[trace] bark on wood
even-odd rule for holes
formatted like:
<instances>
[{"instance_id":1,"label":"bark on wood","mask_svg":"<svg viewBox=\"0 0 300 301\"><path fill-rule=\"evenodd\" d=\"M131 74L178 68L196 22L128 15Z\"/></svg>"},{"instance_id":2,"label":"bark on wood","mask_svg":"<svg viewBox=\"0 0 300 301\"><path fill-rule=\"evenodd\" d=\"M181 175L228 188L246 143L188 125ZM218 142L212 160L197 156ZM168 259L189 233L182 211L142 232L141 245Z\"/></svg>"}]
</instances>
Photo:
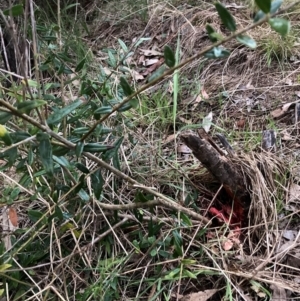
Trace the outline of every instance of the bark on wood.
<instances>
[{"instance_id":1,"label":"bark on wood","mask_svg":"<svg viewBox=\"0 0 300 301\"><path fill-rule=\"evenodd\" d=\"M249 195L246 189L247 183L246 183L242 172L239 167L235 164L228 158L223 155L206 139L202 139L192 132L187 133L183 133L181 136L182 141L192 150L194 155L208 170L218 181L218 182L222 183L226 190L229 190L235 199L242 199Z\"/></svg>"}]
</instances>

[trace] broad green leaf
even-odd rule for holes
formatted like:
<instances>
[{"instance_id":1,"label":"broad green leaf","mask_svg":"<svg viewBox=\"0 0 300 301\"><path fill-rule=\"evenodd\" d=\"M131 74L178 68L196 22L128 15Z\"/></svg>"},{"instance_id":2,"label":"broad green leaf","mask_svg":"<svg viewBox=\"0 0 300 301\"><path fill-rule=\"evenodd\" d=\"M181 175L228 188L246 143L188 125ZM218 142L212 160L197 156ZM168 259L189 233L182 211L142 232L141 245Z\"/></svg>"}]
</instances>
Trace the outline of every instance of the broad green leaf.
<instances>
[{"instance_id":1,"label":"broad green leaf","mask_svg":"<svg viewBox=\"0 0 300 301\"><path fill-rule=\"evenodd\" d=\"M139 102L137 98L134 98L129 101L129 102L132 108L137 108L139 104Z\"/></svg>"},{"instance_id":2,"label":"broad green leaf","mask_svg":"<svg viewBox=\"0 0 300 301\"><path fill-rule=\"evenodd\" d=\"M250 36L243 35L241 35L237 37L237 40L241 43L252 49L255 49L257 46L256 41L249 37Z\"/></svg>"},{"instance_id":3,"label":"broad green leaf","mask_svg":"<svg viewBox=\"0 0 300 301\"><path fill-rule=\"evenodd\" d=\"M14 147L10 149L5 152L5 156L8 157L8 162L9 166L13 166L13 165L15 162L18 156L18 154L17 147Z\"/></svg>"},{"instance_id":4,"label":"broad green leaf","mask_svg":"<svg viewBox=\"0 0 300 301\"><path fill-rule=\"evenodd\" d=\"M120 84L124 92L125 96L130 96L133 92L133 91L126 79L123 77L121 77L120 80Z\"/></svg>"},{"instance_id":5,"label":"broad green leaf","mask_svg":"<svg viewBox=\"0 0 300 301\"><path fill-rule=\"evenodd\" d=\"M83 164L79 162L78 161L75 165L80 171L86 174L90 173L89 172L89 169Z\"/></svg>"},{"instance_id":6,"label":"broad green leaf","mask_svg":"<svg viewBox=\"0 0 300 301\"><path fill-rule=\"evenodd\" d=\"M282 36L284 36L288 34L290 30L290 21L286 20L287 19L277 18L271 18L269 21L269 23L272 29L273 29L277 32Z\"/></svg>"},{"instance_id":7,"label":"broad green leaf","mask_svg":"<svg viewBox=\"0 0 300 301\"><path fill-rule=\"evenodd\" d=\"M8 112L2 112L4 111L0 112L0 124L4 125L5 123L11 119L12 115L12 114Z\"/></svg>"},{"instance_id":8,"label":"broad green leaf","mask_svg":"<svg viewBox=\"0 0 300 301\"><path fill-rule=\"evenodd\" d=\"M70 149L66 147L62 146L56 145L53 147L53 155L59 156L63 156L67 154L69 151L70 153Z\"/></svg>"},{"instance_id":9,"label":"broad green leaf","mask_svg":"<svg viewBox=\"0 0 300 301\"><path fill-rule=\"evenodd\" d=\"M53 176L54 170L53 164L52 147L49 137L46 133L38 133L36 137L39 142L38 149L39 156L42 164L47 174L51 177Z\"/></svg>"},{"instance_id":10,"label":"broad green leaf","mask_svg":"<svg viewBox=\"0 0 300 301\"><path fill-rule=\"evenodd\" d=\"M97 170L97 171L92 174L91 175L91 184L94 194L97 199L99 199L101 195L104 182L100 169Z\"/></svg>"},{"instance_id":11,"label":"broad green leaf","mask_svg":"<svg viewBox=\"0 0 300 301\"><path fill-rule=\"evenodd\" d=\"M271 0L255 0L256 5L265 13L267 14L268 13L271 11Z\"/></svg>"},{"instance_id":12,"label":"broad green leaf","mask_svg":"<svg viewBox=\"0 0 300 301\"><path fill-rule=\"evenodd\" d=\"M172 49L167 45L164 48L164 58L165 62L168 67L174 67L176 62L174 53Z\"/></svg>"},{"instance_id":13,"label":"broad green leaf","mask_svg":"<svg viewBox=\"0 0 300 301\"><path fill-rule=\"evenodd\" d=\"M204 54L205 57L211 59L222 58L226 57L230 55L230 52L222 47L214 47L213 49L209 51Z\"/></svg>"},{"instance_id":14,"label":"broad green leaf","mask_svg":"<svg viewBox=\"0 0 300 301\"><path fill-rule=\"evenodd\" d=\"M90 197L85 190L81 189L80 190L78 193L78 195L84 202L88 202L90 199Z\"/></svg>"},{"instance_id":15,"label":"broad green leaf","mask_svg":"<svg viewBox=\"0 0 300 301\"><path fill-rule=\"evenodd\" d=\"M15 144L16 143L22 141L32 136L27 132L22 131L18 131L13 133L12 132L11 136Z\"/></svg>"},{"instance_id":16,"label":"broad green leaf","mask_svg":"<svg viewBox=\"0 0 300 301\"><path fill-rule=\"evenodd\" d=\"M72 112L83 103L80 99L78 99L69 105L59 109L55 110L55 111L52 115L51 114L47 120L48 125L54 124L59 122L66 116Z\"/></svg>"},{"instance_id":17,"label":"broad green leaf","mask_svg":"<svg viewBox=\"0 0 300 301\"><path fill-rule=\"evenodd\" d=\"M55 206L55 210L53 216L53 217L57 217L60 221L62 221L64 217L63 214L63 213L59 206Z\"/></svg>"},{"instance_id":18,"label":"broad green leaf","mask_svg":"<svg viewBox=\"0 0 300 301\"><path fill-rule=\"evenodd\" d=\"M222 21L226 28L232 32L236 31L236 24L234 19L230 12L220 3L218 1L215 5L217 11Z\"/></svg>"},{"instance_id":19,"label":"broad green leaf","mask_svg":"<svg viewBox=\"0 0 300 301\"><path fill-rule=\"evenodd\" d=\"M58 164L67 168L70 170L74 169L73 168L69 161L64 157L62 156L58 156L60 157L53 155L53 160L58 163Z\"/></svg>"},{"instance_id":20,"label":"broad green leaf","mask_svg":"<svg viewBox=\"0 0 300 301\"><path fill-rule=\"evenodd\" d=\"M270 13L273 14L279 9L282 4L283 0L274 0L276 1L272 1L271 6L271 8ZM259 10L255 16L254 18L254 22L256 22L263 18L264 16L265 18L265 13L261 10Z\"/></svg>"},{"instance_id":21,"label":"broad green leaf","mask_svg":"<svg viewBox=\"0 0 300 301\"><path fill-rule=\"evenodd\" d=\"M28 210L28 216L30 220L34 223L38 221L43 215L43 213L39 211L35 210ZM46 217L44 217L43 220L44 224L47 220Z\"/></svg>"},{"instance_id":22,"label":"broad green leaf","mask_svg":"<svg viewBox=\"0 0 300 301\"><path fill-rule=\"evenodd\" d=\"M114 146L104 145L97 143L89 143L84 145L83 150L85 152L101 152L109 150L114 148Z\"/></svg>"},{"instance_id":23,"label":"broad green leaf","mask_svg":"<svg viewBox=\"0 0 300 301\"><path fill-rule=\"evenodd\" d=\"M7 16L8 16L12 15L13 17L20 16L22 13L23 15L23 5L19 4L14 6L9 9L3 11L3 14Z\"/></svg>"},{"instance_id":24,"label":"broad green leaf","mask_svg":"<svg viewBox=\"0 0 300 301\"><path fill-rule=\"evenodd\" d=\"M20 113L24 113L29 114L31 110L35 109L39 107L47 104L47 102L43 100L36 100L32 101L24 101L20 103L18 103L17 108Z\"/></svg>"},{"instance_id":25,"label":"broad green leaf","mask_svg":"<svg viewBox=\"0 0 300 301\"><path fill-rule=\"evenodd\" d=\"M216 32L213 27L209 24L207 24L206 27L206 31L210 40L214 43L218 41L218 39L211 34L217 33Z\"/></svg>"}]
</instances>

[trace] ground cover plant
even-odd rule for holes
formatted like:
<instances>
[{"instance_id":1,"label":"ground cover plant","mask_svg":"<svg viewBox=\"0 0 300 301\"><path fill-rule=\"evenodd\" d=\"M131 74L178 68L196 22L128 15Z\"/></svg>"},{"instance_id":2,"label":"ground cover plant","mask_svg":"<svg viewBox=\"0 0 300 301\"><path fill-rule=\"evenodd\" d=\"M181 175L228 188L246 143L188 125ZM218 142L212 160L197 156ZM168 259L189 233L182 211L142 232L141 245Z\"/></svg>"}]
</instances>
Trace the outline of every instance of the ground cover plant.
<instances>
[{"instance_id":1,"label":"ground cover plant","mask_svg":"<svg viewBox=\"0 0 300 301\"><path fill-rule=\"evenodd\" d=\"M0 275L0 300L298 300L300 295L299 204L299 74L299 3L295 1L240 1L216 3L209 1L124 1L117 6L115 1L43 2L28 1L3 3L0 8L2 57L0 111L1 214Z\"/></svg>"}]
</instances>

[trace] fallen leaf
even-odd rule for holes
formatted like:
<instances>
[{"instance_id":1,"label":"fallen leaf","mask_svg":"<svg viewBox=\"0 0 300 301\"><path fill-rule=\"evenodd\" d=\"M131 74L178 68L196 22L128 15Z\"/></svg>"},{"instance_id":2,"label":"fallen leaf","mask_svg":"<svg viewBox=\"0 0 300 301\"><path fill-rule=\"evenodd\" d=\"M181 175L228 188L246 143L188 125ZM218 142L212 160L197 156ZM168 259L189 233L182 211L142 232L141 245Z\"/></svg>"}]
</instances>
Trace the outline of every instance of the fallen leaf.
<instances>
[{"instance_id":1,"label":"fallen leaf","mask_svg":"<svg viewBox=\"0 0 300 301\"><path fill-rule=\"evenodd\" d=\"M285 80L285 83L290 86L292 85L292 80L288 78L288 79Z\"/></svg>"},{"instance_id":2,"label":"fallen leaf","mask_svg":"<svg viewBox=\"0 0 300 301\"><path fill-rule=\"evenodd\" d=\"M271 112L271 116L274 118L278 118L284 116L289 109L291 105L295 104L297 102L292 102L284 104L281 108L278 108L274 110Z\"/></svg>"},{"instance_id":3,"label":"fallen leaf","mask_svg":"<svg viewBox=\"0 0 300 301\"><path fill-rule=\"evenodd\" d=\"M245 124L245 119L241 119L236 122L236 126L241 129L244 128Z\"/></svg>"},{"instance_id":4,"label":"fallen leaf","mask_svg":"<svg viewBox=\"0 0 300 301\"><path fill-rule=\"evenodd\" d=\"M300 199L300 186L298 184L294 183L293 182L290 186L289 190L289 194L288 203L293 201L298 200Z\"/></svg>"},{"instance_id":5,"label":"fallen leaf","mask_svg":"<svg viewBox=\"0 0 300 301\"><path fill-rule=\"evenodd\" d=\"M234 244L233 243L230 239L225 239L227 240L223 241L221 245L222 245L223 250L227 251L232 249Z\"/></svg>"},{"instance_id":6,"label":"fallen leaf","mask_svg":"<svg viewBox=\"0 0 300 301\"><path fill-rule=\"evenodd\" d=\"M297 236L298 232L299 231L291 230L284 230L282 236L286 239L294 241Z\"/></svg>"},{"instance_id":7,"label":"fallen leaf","mask_svg":"<svg viewBox=\"0 0 300 301\"><path fill-rule=\"evenodd\" d=\"M279 287L274 284L272 284L271 283L270 288L273 292L272 293L272 299L271 297L270 301L286 301L287 299L286 293L285 289Z\"/></svg>"},{"instance_id":8,"label":"fallen leaf","mask_svg":"<svg viewBox=\"0 0 300 301\"><path fill-rule=\"evenodd\" d=\"M155 50L147 49L139 49L139 50L143 55L148 56L162 56L163 54L164 53Z\"/></svg>"},{"instance_id":9,"label":"fallen leaf","mask_svg":"<svg viewBox=\"0 0 300 301\"><path fill-rule=\"evenodd\" d=\"M12 207L10 207L9 210L8 214L10 221L14 227L17 227L18 225L18 218L16 209Z\"/></svg>"},{"instance_id":10,"label":"fallen leaf","mask_svg":"<svg viewBox=\"0 0 300 301\"><path fill-rule=\"evenodd\" d=\"M159 60L160 59L156 58L154 59L148 59L144 60L143 65L144 66L150 66L157 63Z\"/></svg>"},{"instance_id":11,"label":"fallen leaf","mask_svg":"<svg viewBox=\"0 0 300 301\"><path fill-rule=\"evenodd\" d=\"M213 117L213 113L211 111L207 116L203 118L203 123L202 123L203 125L202 126L206 132L207 133L209 132L212 122Z\"/></svg>"}]
</instances>

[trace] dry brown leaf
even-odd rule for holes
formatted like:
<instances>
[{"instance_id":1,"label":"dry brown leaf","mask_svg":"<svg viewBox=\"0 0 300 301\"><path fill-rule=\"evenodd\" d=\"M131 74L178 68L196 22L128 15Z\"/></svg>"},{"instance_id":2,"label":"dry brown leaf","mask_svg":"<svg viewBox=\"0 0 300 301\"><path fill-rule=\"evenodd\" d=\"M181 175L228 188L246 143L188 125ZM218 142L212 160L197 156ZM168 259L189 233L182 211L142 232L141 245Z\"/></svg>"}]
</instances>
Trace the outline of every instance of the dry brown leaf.
<instances>
[{"instance_id":1,"label":"dry brown leaf","mask_svg":"<svg viewBox=\"0 0 300 301\"><path fill-rule=\"evenodd\" d=\"M271 112L271 116L274 118L278 118L281 117L286 114L286 113L289 109L291 105L295 104L295 102L292 102L284 104L281 108L278 108L274 110Z\"/></svg>"},{"instance_id":2,"label":"dry brown leaf","mask_svg":"<svg viewBox=\"0 0 300 301\"><path fill-rule=\"evenodd\" d=\"M212 290L207 290L195 293L193 293L179 297L179 300L182 301L205 301L212 297L218 290L216 289L210 289Z\"/></svg>"},{"instance_id":3,"label":"dry brown leaf","mask_svg":"<svg viewBox=\"0 0 300 301\"><path fill-rule=\"evenodd\" d=\"M164 53L155 50L147 49L139 49L140 52L145 56L162 56L163 54Z\"/></svg>"},{"instance_id":4,"label":"dry brown leaf","mask_svg":"<svg viewBox=\"0 0 300 301\"><path fill-rule=\"evenodd\" d=\"M143 64L142 62L143 66L150 66L155 64L160 61L159 60L158 58L153 58L155 59L145 59L147 60L143 61Z\"/></svg>"},{"instance_id":5,"label":"dry brown leaf","mask_svg":"<svg viewBox=\"0 0 300 301\"><path fill-rule=\"evenodd\" d=\"M298 184L294 183L293 182L290 186L289 191L289 196L288 203L291 202L296 201L294 200L299 200L300 198L300 186Z\"/></svg>"},{"instance_id":6,"label":"dry brown leaf","mask_svg":"<svg viewBox=\"0 0 300 301\"><path fill-rule=\"evenodd\" d=\"M241 119L236 122L236 126L241 129L244 128L245 124L245 119Z\"/></svg>"},{"instance_id":7,"label":"dry brown leaf","mask_svg":"<svg viewBox=\"0 0 300 301\"><path fill-rule=\"evenodd\" d=\"M144 78L144 76L139 73L138 72L134 70L130 70L131 75L133 79L137 81L139 80L143 80Z\"/></svg>"},{"instance_id":8,"label":"dry brown leaf","mask_svg":"<svg viewBox=\"0 0 300 301\"><path fill-rule=\"evenodd\" d=\"M272 284L271 283L270 288L273 292L272 295L272 299L271 297L270 301L286 301L287 299L286 293L285 289L279 287L274 284Z\"/></svg>"},{"instance_id":9,"label":"dry brown leaf","mask_svg":"<svg viewBox=\"0 0 300 301\"><path fill-rule=\"evenodd\" d=\"M164 140L163 144L166 144L170 142L174 141L177 135L176 134L172 134L170 135Z\"/></svg>"},{"instance_id":10,"label":"dry brown leaf","mask_svg":"<svg viewBox=\"0 0 300 301\"><path fill-rule=\"evenodd\" d=\"M281 133L281 139L285 141L289 141L293 140L292 136L286 131L288 130L283 130Z\"/></svg>"},{"instance_id":11,"label":"dry brown leaf","mask_svg":"<svg viewBox=\"0 0 300 301\"><path fill-rule=\"evenodd\" d=\"M12 207L10 207L9 210L8 214L10 221L14 227L17 227L18 225L18 218L16 209Z\"/></svg>"}]
</instances>

